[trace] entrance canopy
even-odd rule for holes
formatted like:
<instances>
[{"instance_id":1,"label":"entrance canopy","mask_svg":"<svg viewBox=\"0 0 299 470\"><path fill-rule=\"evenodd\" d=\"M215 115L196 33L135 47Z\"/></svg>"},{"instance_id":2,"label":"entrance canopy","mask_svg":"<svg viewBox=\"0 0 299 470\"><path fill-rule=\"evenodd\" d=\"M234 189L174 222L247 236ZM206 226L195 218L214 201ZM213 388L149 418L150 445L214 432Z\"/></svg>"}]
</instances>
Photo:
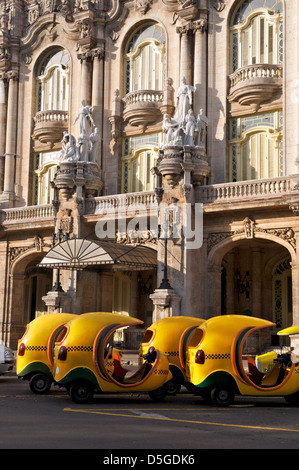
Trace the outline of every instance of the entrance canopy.
<instances>
[{"instance_id":1,"label":"entrance canopy","mask_svg":"<svg viewBox=\"0 0 299 470\"><path fill-rule=\"evenodd\" d=\"M86 268L106 267L110 266L119 269L129 269L134 270L151 269L155 269L157 265L157 254L155 250L144 246L136 245L123 245L107 241L92 241L84 239L77 239L73 239L64 241L51 249L38 266L46 268L76 269L78 270Z\"/></svg>"}]
</instances>

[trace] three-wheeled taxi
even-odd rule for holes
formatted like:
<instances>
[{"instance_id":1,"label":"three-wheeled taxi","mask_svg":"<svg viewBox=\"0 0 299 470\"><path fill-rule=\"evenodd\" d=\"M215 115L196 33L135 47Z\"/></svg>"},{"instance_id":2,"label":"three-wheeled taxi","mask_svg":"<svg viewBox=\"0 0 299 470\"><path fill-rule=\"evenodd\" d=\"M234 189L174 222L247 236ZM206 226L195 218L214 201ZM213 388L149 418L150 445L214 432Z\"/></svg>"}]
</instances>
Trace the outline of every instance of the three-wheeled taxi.
<instances>
[{"instance_id":1,"label":"three-wheeled taxi","mask_svg":"<svg viewBox=\"0 0 299 470\"><path fill-rule=\"evenodd\" d=\"M167 384L167 390L169 395L175 395L180 392L181 385L185 385L190 389L190 384L186 380L186 350L190 336L194 329L202 324L205 320L199 318L186 316L175 316L161 319L152 324L145 332L140 345L140 358L144 355L148 349L152 346L158 349L167 356L169 363L169 367L173 377Z\"/></svg>"},{"instance_id":2,"label":"three-wheeled taxi","mask_svg":"<svg viewBox=\"0 0 299 470\"><path fill-rule=\"evenodd\" d=\"M16 363L16 370L17 376L25 380L29 380L30 389L34 393L39 394L43 394L48 392L53 382L52 368L53 364L53 350L55 342L63 332L66 323L77 315L66 313L54 313L52 314L46 314L39 317L27 324L25 332L21 339L18 340L17 356Z\"/></svg>"},{"instance_id":3,"label":"three-wheeled taxi","mask_svg":"<svg viewBox=\"0 0 299 470\"><path fill-rule=\"evenodd\" d=\"M289 403L294 402L299 403L299 374L298 359L294 353L280 354L274 353L253 357L243 355L244 343L251 334L268 327L275 325L271 322L258 318L240 315L225 315L211 318L193 331L187 349L187 362L186 373L189 381L197 387L199 393L202 397L215 403L219 406L227 406L232 403L236 394L247 396L283 396ZM281 331L277 334L282 335L299 333L299 327L292 327Z\"/></svg>"},{"instance_id":4,"label":"three-wheeled taxi","mask_svg":"<svg viewBox=\"0 0 299 470\"><path fill-rule=\"evenodd\" d=\"M148 392L151 398L155 400L161 400L166 396L167 392L165 385L172 377L166 356L156 349L150 347L145 359L145 363L134 373L130 375L128 370L124 368L116 351L112 355L112 359L107 351L107 341L111 342L111 338L115 331L122 328L144 323L129 316L110 313L88 313L71 320L66 326L66 334L55 343L53 371L55 382L60 386L67 388L73 401L77 403L86 403L90 401L94 393L120 392Z\"/></svg>"}]
</instances>

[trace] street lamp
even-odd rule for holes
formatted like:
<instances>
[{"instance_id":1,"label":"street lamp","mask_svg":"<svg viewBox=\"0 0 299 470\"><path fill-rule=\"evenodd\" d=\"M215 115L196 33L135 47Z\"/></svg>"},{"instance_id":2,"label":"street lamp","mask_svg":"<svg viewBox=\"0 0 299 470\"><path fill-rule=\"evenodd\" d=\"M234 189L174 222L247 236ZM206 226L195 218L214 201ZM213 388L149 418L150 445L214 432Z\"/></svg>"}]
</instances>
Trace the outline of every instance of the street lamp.
<instances>
[{"instance_id":1,"label":"street lamp","mask_svg":"<svg viewBox=\"0 0 299 470\"><path fill-rule=\"evenodd\" d=\"M167 276L168 276L168 269L167 252L168 232L168 228L169 228L168 224L168 220L165 219L163 226L164 237L161 237L161 226L159 223L158 228L158 239L164 239L164 267L163 269L164 273L162 281L159 287L159 289L172 289Z\"/></svg>"},{"instance_id":2,"label":"street lamp","mask_svg":"<svg viewBox=\"0 0 299 470\"><path fill-rule=\"evenodd\" d=\"M67 232L63 233L63 232L60 228L57 233L58 234L53 233L51 238L52 242L52 246L53 248L56 244L60 244L60 243L69 239L69 233ZM56 280L51 291L52 292L64 292L61 285L60 280L60 268L57 268L56 275Z\"/></svg>"}]
</instances>

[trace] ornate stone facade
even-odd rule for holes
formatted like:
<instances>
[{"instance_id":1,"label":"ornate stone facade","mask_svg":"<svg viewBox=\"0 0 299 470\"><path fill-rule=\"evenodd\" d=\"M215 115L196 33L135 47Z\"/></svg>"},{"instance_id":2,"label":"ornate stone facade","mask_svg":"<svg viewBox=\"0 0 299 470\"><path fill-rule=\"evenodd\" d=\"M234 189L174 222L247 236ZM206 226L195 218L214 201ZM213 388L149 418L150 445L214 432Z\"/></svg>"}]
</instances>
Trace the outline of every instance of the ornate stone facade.
<instances>
[{"instance_id":1,"label":"ornate stone facade","mask_svg":"<svg viewBox=\"0 0 299 470\"><path fill-rule=\"evenodd\" d=\"M208 318L213 315L244 313L263 317L283 326L299 322L298 206L299 202L298 150L299 141L298 59L292 52L299 30L296 0L281 2L277 0L218 0L3 0L0 9L0 201L1 208L0 263L3 274L0 280L0 338L14 346L24 329L25 324L37 315L66 308L78 314L94 310L119 311L141 317L147 327L154 319L167 315L191 315ZM96 269L68 270L45 269L38 266L52 246L72 238L96 240L100 223L103 230L114 225L114 236L109 236L109 243L149 246L157 253L157 269L141 269L137 264L128 269L112 268L99 264ZM262 340L264 346L274 347L276 328ZM138 227L133 223L137 204L140 217ZM252 31L261 32L256 42ZM190 228L182 223L189 216ZM162 228L168 219L168 230Z\"/></svg>"}]
</instances>

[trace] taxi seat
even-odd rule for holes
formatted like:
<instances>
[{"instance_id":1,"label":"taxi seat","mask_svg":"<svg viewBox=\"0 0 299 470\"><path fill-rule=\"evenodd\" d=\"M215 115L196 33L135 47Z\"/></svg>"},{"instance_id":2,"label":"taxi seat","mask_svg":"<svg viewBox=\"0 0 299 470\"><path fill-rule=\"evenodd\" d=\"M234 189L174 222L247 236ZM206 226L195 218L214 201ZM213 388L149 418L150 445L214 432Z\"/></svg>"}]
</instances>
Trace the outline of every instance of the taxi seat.
<instances>
[{"instance_id":1,"label":"taxi seat","mask_svg":"<svg viewBox=\"0 0 299 470\"><path fill-rule=\"evenodd\" d=\"M122 366L119 356L114 352L113 355L114 370L112 376L114 379L121 383L122 383L127 372L130 372L130 369L127 369Z\"/></svg>"},{"instance_id":2,"label":"taxi seat","mask_svg":"<svg viewBox=\"0 0 299 470\"><path fill-rule=\"evenodd\" d=\"M249 375L251 380L257 385L260 385L263 378L265 374L259 371L256 366L255 362L253 358L249 356L247 356Z\"/></svg>"}]
</instances>

